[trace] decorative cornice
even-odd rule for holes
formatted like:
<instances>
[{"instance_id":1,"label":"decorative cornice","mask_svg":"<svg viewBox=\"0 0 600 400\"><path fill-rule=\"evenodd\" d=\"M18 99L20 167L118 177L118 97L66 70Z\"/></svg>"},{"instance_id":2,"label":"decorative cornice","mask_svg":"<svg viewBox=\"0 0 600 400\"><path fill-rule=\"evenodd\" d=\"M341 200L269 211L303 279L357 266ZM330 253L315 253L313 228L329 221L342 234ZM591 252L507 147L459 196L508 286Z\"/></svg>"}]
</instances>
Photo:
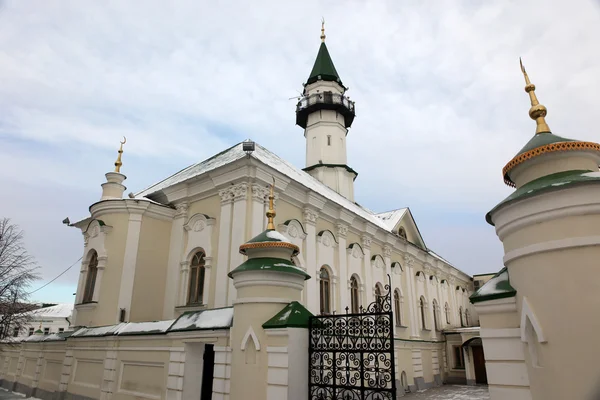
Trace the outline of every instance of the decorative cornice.
<instances>
[{"instance_id":1,"label":"decorative cornice","mask_svg":"<svg viewBox=\"0 0 600 400\"><path fill-rule=\"evenodd\" d=\"M593 142L585 142L573 141L571 142L561 142L553 143L538 147L517 156L507 163L502 172L505 182L508 186L515 187L515 185L508 175L512 169L526 161L540 155L554 152L573 151L591 150L592 151L600 151L600 145Z\"/></svg>"},{"instance_id":2,"label":"decorative cornice","mask_svg":"<svg viewBox=\"0 0 600 400\"><path fill-rule=\"evenodd\" d=\"M247 198L248 190L248 184L246 183L241 183L234 186L232 186L233 200L234 202L242 200L244 200Z\"/></svg>"},{"instance_id":3,"label":"decorative cornice","mask_svg":"<svg viewBox=\"0 0 600 400\"><path fill-rule=\"evenodd\" d=\"M299 253L299 247L291 243L283 242L257 242L255 243L250 243L242 244L239 248L240 253L246 255L245 251L248 249L273 248L285 248L290 249L294 251L294 255Z\"/></svg>"},{"instance_id":4,"label":"decorative cornice","mask_svg":"<svg viewBox=\"0 0 600 400\"><path fill-rule=\"evenodd\" d=\"M230 188L226 188L224 189L219 190L219 195L221 198L221 203L223 204L227 204L233 201L233 193L231 189Z\"/></svg>"},{"instance_id":5,"label":"decorative cornice","mask_svg":"<svg viewBox=\"0 0 600 400\"><path fill-rule=\"evenodd\" d=\"M254 184L251 188L252 192L252 199L260 202L264 202L266 198L269 194L269 190L265 187L258 185Z\"/></svg>"},{"instance_id":6,"label":"decorative cornice","mask_svg":"<svg viewBox=\"0 0 600 400\"><path fill-rule=\"evenodd\" d=\"M404 257L404 259L406 266L411 268L414 266L414 262L415 260L413 256L409 254L405 254Z\"/></svg>"}]
</instances>

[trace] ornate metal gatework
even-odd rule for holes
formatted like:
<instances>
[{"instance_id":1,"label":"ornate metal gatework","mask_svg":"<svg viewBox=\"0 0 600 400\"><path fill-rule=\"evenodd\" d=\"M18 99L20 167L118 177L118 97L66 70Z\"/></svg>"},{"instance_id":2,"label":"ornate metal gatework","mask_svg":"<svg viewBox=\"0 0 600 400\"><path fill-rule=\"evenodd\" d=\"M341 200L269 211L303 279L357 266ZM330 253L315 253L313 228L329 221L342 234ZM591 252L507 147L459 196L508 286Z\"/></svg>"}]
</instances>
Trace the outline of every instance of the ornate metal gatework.
<instances>
[{"instance_id":1,"label":"ornate metal gatework","mask_svg":"<svg viewBox=\"0 0 600 400\"><path fill-rule=\"evenodd\" d=\"M391 280L388 274L388 283L385 287L387 293L380 296L366 308L360 308L358 313L349 313L349 308L343 315L322 315L311 317L309 321L309 400L396 400L396 391L393 336L393 316L391 290Z\"/></svg>"}]
</instances>

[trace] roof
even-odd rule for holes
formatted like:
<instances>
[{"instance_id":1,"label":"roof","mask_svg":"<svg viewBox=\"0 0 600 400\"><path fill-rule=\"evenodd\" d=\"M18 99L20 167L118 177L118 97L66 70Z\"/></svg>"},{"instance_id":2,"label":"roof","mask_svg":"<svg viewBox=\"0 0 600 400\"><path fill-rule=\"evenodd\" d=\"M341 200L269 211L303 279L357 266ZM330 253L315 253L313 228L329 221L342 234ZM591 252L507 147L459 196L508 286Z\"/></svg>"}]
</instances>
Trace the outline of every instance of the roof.
<instances>
[{"instance_id":1,"label":"roof","mask_svg":"<svg viewBox=\"0 0 600 400\"><path fill-rule=\"evenodd\" d=\"M393 230L397 224L407 212L408 208L401 208L398 209L381 213L375 214L375 216L382 220L385 223L389 230Z\"/></svg>"},{"instance_id":2,"label":"roof","mask_svg":"<svg viewBox=\"0 0 600 400\"><path fill-rule=\"evenodd\" d=\"M271 229L267 229L244 244L240 246L240 253L246 255L247 255L247 249L252 249L270 247L289 248L292 252L292 256L298 255L299 251L299 247L289 242L287 238L282 234L275 230ZM271 246L265 244L270 242Z\"/></svg>"},{"instance_id":3,"label":"roof","mask_svg":"<svg viewBox=\"0 0 600 400\"><path fill-rule=\"evenodd\" d=\"M291 260L287 260L282 258L265 257L249 258L227 275L232 279L233 274L246 271L270 271L283 272L296 275L300 275L304 277L304 280L310 279L310 276L303 270L292 263Z\"/></svg>"},{"instance_id":4,"label":"roof","mask_svg":"<svg viewBox=\"0 0 600 400\"><path fill-rule=\"evenodd\" d=\"M338 82L341 86L342 84L341 80L336 70L327 48L325 42L322 42L319 49L315 62L308 79L307 84L315 82L318 80L331 81Z\"/></svg>"},{"instance_id":5,"label":"roof","mask_svg":"<svg viewBox=\"0 0 600 400\"><path fill-rule=\"evenodd\" d=\"M274 316L261 326L265 329L270 329L294 327L301 328L307 328L309 319L313 314L297 301L294 301L290 303Z\"/></svg>"},{"instance_id":6,"label":"roof","mask_svg":"<svg viewBox=\"0 0 600 400\"><path fill-rule=\"evenodd\" d=\"M535 157L549 153L571 151L593 151L600 152L600 145L593 142L586 142L565 138L555 135L550 132L536 133L533 138L504 166L503 171L504 182L509 186L515 187L515 184L510 176L510 172L517 166Z\"/></svg>"},{"instance_id":7,"label":"roof","mask_svg":"<svg viewBox=\"0 0 600 400\"><path fill-rule=\"evenodd\" d=\"M496 299L513 297L516 295L516 291L510 284L509 274L506 267L501 270L478 290L470 296L471 303L476 303Z\"/></svg>"},{"instance_id":8,"label":"roof","mask_svg":"<svg viewBox=\"0 0 600 400\"><path fill-rule=\"evenodd\" d=\"M64 303L38 309L27 312L26 314L30 316L34 319L40 319L63 318L70 318L73 312L74 304L68 303Z\"/></svg>"},{"instance_id":9,"label":"roof","mask_svg":"<svg viewBox=\"0 0 600 400\"><path fill-rule=\"evenodd\" d=\"M265 148L259 144L255 142L255 150L248 156L275 170L301 185L349 211L355 215L384 230L391 233L393 228L389 227L390 222L382 218L386 213L376 214L341 195L306 172L298 168ZM242 159L249 158L242 148L242 143L239 143L205 160L190 166L159 182L150 186L136 194L136 197L158 197L161 190L209 172ZM430 254L456 268L438 255L428 250Z\"/></svg>"},{"instance_id":10,"label":"roof","mask_svg":"<svg viewBox=\"0 0 600 400\"><path fill-rule=\"evenodd\" d=\"M486 214L486 220L490 225L494 225L492 218L493 213L503 206L509 203L531 197L539 194L562 189L576 185L582 184L586 184L600 181L600 172L595 172L584 170L576 170L574 171L565 171L544 176L529 182L516 190L510 195L502 201Z\"/></svg>"}]
</instances>

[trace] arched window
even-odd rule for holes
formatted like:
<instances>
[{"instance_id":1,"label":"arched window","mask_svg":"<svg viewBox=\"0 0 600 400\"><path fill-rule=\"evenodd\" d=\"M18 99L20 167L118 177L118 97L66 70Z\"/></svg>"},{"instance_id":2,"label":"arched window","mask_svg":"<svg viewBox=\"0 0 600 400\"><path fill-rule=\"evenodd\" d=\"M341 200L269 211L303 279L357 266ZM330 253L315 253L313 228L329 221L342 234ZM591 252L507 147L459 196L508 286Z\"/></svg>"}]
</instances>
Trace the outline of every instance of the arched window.
<instances>
[{"instance_id":1,"label":"arched window","mask_svg":"<svg viewBox=\"0 0 600 400\"><path fill-rule=\"evenodd\" d=\"M421 296L419 301L419 305L421 316L421 326L423 330L427 329L426 318L426 304L425 300L423 296Z\"/></svg>"},{"instance_id":2,"label":"arched window","mask_svg":"<svg viewBox=\"0 0 600 400\"><path fill-rule=\"evenodd\" d=\"M399 290L395 290L394 293L394 305L396 313L395 316L395 324L398 326L402 326L402 318L401 313L402 309Z\"/></svg>"},{"instance_id":3,"label":"arched window","mask_svg":"<svg viewBox=\"0 0 600 400\"><path fill-rule=\"evenodd\" d=\"M448 303L446 301L444 309L445 313L446 321L447 324L450 324L450 311Z\"/></svg>"},{"instance_id":4,"label":"arched window","mask_svg":"<svg viewBox=\"0 0 600 400\"><path fill-rule=\"evenodd\" d=\"M470 322L470 314L469 310L466 310L465 313L465 325L468 326L469 326Z\"/></svg>"},{"instance_id":5,"label":"arched window","mask_svg":"<svg viewBox=\"0 0 600 400\"><path fill-rule=\"evenodd\" d=\"M205 275L205 254L203 250L196 252L191 261L188 299L188 304L201 304L203 300L203 294Z\"/></svg>"},{"instance_id":6,"label":"arched window","mask_svg":"<svg viewBox=\"0 0 600 400\"><path fill-rule=\"evenodd\" d=\"M351 313L358 313L359 311L359 286L357 278L353 275L350 280L350 284L351 306Z\"/></svg>"},{"instance_id":7,"label":"arched window","mask_svg":"<svg viewBox=\"0 0 600 400\"><path fill-rule=\"evenodd\" d=\"M98 258L97 254L94 250L88 264L86 281L82 303L88 303L93 301L93 297L95 286L98 268Z\"/></svg>"},{"instance_id":8,"label":"arched window","mask_svg":"<svg viewBox=\"0 0 600 400\"><path fill-rule=\"evenodd\" d=\"M405 371L402 371L401 376L401 384L405 393L408 393L409 391L409 387L408 382L407 375Z\"/></svg>"},{"instance_id":9,"label":"arched window","mask_svg":"<svg viewBox=\"0 0 600 400\"><path fill-rule=\"evenodd\" d=\"M385 299L383 295L383 291L381 283L377 283L375 287L375 299L377 303L377 308L380 313L383 309L383 307Z\"/></svg>"},{"instance_id":10,"label":"arched window","mask_svg":"<svg viewBox=\"0 0 600 400\"><path fill-rule=\"evenodd\" d=\"M461 327L462 327L466 326L464 325L463 316L463 311L462 307L459 307L459 311L460 323Z\"/></svg>"},{"instance_id":11,"label":"arched window","mask_svg":"<svg viewBox=\"0 0 600 400\"><path fill-rule=\"evenodd\" d=\"M330 276L328 271L326 267L321 267L319 276L320 278L319 284L320 288L320 310L321 314L327 314L331 312L330 301Z\"/></svg>"},{"instance_id":12,"label":"arched window","mask_svg":"<svg viewBox=\"0 0 600 400\"><path fill-rule=\"evenodd\" d=\"M438 313L439 309L438 304L436 299L434 299L432 303L433 314L434 322L434 328L435 330L439 330L438 317Z\"/></svg>"},{"instance_id":13,"label":"arched window","mask_svg":"<svg viewBox=\"0 0 600 400\"><path fill-rule=\"evenodd\" d=\"M407 239L407 235L405 229L402 227L400 227L398 231L398 235L403 238L406 239Z\"/></svg>"}]
</instances>

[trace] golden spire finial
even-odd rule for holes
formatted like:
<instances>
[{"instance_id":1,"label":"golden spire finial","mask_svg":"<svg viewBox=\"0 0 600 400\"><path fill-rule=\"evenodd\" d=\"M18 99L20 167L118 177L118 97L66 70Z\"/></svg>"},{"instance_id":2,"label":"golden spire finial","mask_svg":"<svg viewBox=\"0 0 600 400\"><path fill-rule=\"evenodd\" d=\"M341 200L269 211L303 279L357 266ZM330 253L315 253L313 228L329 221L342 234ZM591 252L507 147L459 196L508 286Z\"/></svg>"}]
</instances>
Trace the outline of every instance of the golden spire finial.
<instances>
[{"instance_id":1,"label":"golden spire finial","mask_svg":"<svg viewBox=\"0 0 600 400\"><path fill-rule=\"evenodd\" d=\"M325 42L326 37L325 34L325 30L324 26L325 22L323 17L322 19L322 23L321 32L320 40L321 38L322 42Z\"/></svg>"},{"instance_id":2,"label":"golden spire finial","mask_svg":"<svg viewBox=\"0 0 600 400\"><path fill-rule=\"evenodd\" d=\"M545 120L545 116L547 115L547 111L546 107L540 104L535 94L535 85L531 83L527 73L520 57L520 66L526 82L525 91L529 94L532 108L530 108L529 113L530 118L536 121L536 134L546 132L550 132L550 129Z\"/></svg>"},{"instance_id":3,"label":"golden spire finial","mask_svg":"<svg viewBox=\"0 0 600 400\"><path fill-rule=\"evenodd\" d=\"M123 146L126 142L126 138L124 135L123 140L124 141L120 141L121 145L120 144L120 148L118 151L118 157L114 164L115 166L115 172L119 173L122 165L121 157L123 152Z\"/></svg>"},{"instance_id":4,"label":"golden spire finial","mask_svg":"<svg viewBox=\"0 0 600 400\"><path fill-rule=\"evenodd\" d=\"M275 230L274 219L275 215L276 217L276 212L274 208L274 193L275 179L273 176L273 184L271 185L269 197L269 208L266 214L268 221L267 230Z\"/></svg>"}]
</instances>

